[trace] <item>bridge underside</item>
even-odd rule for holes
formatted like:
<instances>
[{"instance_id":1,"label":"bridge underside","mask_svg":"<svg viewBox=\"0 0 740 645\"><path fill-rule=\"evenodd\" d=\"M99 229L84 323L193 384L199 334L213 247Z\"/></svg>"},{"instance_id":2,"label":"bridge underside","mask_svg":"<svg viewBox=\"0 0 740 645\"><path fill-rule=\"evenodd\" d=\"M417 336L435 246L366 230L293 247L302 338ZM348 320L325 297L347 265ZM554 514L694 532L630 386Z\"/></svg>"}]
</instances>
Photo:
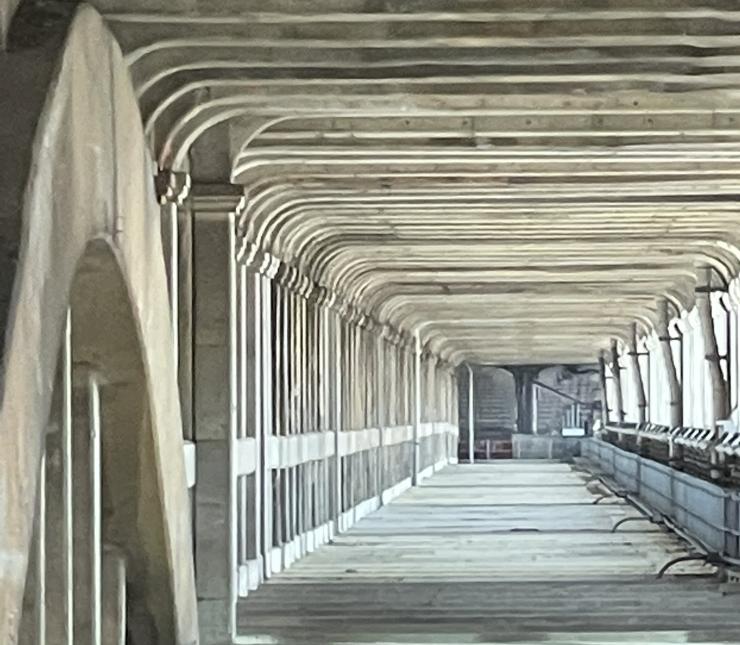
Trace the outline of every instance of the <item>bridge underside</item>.
<instances>
[{"instance_id":1,"label":"bridge underside","mask_svg":"<svg viewBox=\"0 0 740 645\"><path fill-rule=\"evenodd\" d=\"M88 0L0 0L0 642L15 645L232 645L248 642L461 642L738 640L736 600L696 561L678 567L664 580L653 579L662 562L686 552L711 560L731 582L740 560L740 240L737 203L740 192L740 15L736 0ZM552 459L572 460L580 450L617 482L618 496L596 505L582 473ZM696 543L636 520L609 532L647 494L661 524L674 522ZM458 460L529 457L547 458L535 463L458 466Z\"/></svg>"}]
</instances>

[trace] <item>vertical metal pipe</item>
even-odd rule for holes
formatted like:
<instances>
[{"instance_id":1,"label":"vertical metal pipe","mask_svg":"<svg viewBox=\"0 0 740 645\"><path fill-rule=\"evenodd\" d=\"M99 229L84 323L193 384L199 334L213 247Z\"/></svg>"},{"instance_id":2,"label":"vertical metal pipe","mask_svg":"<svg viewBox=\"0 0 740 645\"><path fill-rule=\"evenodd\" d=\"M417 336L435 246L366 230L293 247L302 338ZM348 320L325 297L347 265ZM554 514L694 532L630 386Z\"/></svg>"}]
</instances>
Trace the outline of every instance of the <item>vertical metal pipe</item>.
<instances>
[{"instance_id":1,"label":"vertical metal pipe","mask_svg":"<svg viewBox=\"0 0 740 645\"><path fill-rule=\"evenodd\" d=\"M36 520L37 524L36 531L36 589L35 606L36 618L36 639L37 645L45 645L46 641L46 450L45 445L41 456L38 486L38 500Z\"/></svg>"},{"instance_id":2,"label":"vertical metal pipe","mask_svg":"<svg viewBox=\"0 0 740 645\"><path fill-rule=\"evenodd\" d=\"M250 396L250 411L252 423L251 432L255 442L255 465L253 499L253 507L251 517L253 524L251 533L254 537L253 557L259 559L262 552L262 528L263 516L262 491L263 467L261 463L262 455L262 431L263 419L261 401L263 396L262 373L262 305L260 284L261 276L256 273L248 273L245 266L245 283L248 287L245 294L245 310L249 318L251 334L247 337L249 344L245 358L245 363L251 357L251 365L248 374L253 380L248 385ZM246 427L249 435L250 428Z\"/></svg>"},{"instance_id":3,"label":"vertical metal pipe","mask_svg":"<svg viewBox=\"0 0 740 645\"><path fill-rule=\"evenodd\" d=\"M90 595L91 607L91 636L93 645L101 645L102 641L102 490L101 467L101 447L102 437L100 391L99 376L93 372L88 378L89 432L90 441L89 448L90 453L89 457L91 502L90 534L91 550L91 591Z\"/></svg>"},{"instance_id":4,"label":"vertical metal pipe","mask_svg":"<svg viewBox=\"0 0 740 645\"><path fill-rule=\"evenodd\" d=\"M342 460L340 452L340 427L342 423L342 394L343 390L342 377L342 322L338 312L334 317L333 322L335 343L334 364L335 388L334 393L335 415L334 440L335 462L334 482L335 494L335 507L334 511L335 527L335 532L339 532L340 519L342 506Z\"/></svg>"},{"instance_id":5,"label":"vertical metal pipe","mask_svg":"<svg viewBox=\"0 0 740 645\"><path fill-rule=\"evenodd\" d=\"M168 213L170 270L169 277L169 291L174 365L176 374L179 366L179 232L178 209L177 203L169 202L167 207Z\"/></svg>"},{"instance_id":6,"label":"vertical metal pipe","mask_svg":"<svg viewBox=\"0 0 740 645\"><path fill-rule=\"evenodd\" d=\"M239 521L237 455L238 427L238 313L237 291L236 224L235 215L232 211L227 219L229 247L228 268L228 300L229 378L229 431L228 435L229 503L228 523L229 539L229 603L228 628L230 636L235 637L237 633L236 613L238 594L238 531Z\"/></svg>"},{"instance_id":7,"label":"vertical metal pipe","mask_svg":"<svg viewBox=\"0 0 740 645\"><path fill-rule=\"evenodd\" d=\"M237 408L239 412L237 434L240 439L248 436L247 426L248 418L247 402L249 398L247 392L248 373L247 348L247 271L245 266L237 264L236 269L236 276L238 284L237 298L238 318L238 359L237 363L238 381ZM238 485L239 501L238 508L239 524L238 565L246 563L248 559L248 493L247 476L239 477Z\"/></svg>"},{"instance_id":8,"label":"vertical metal pipe","mask_svg":"<svg viewBox=\"0 0 740 645\"><path fill-rule=\"evenodd\" d=\"M62 491L63 519L62 536L64 559L63 565L64 589L63 607L65 619L65 635L66 645L74 645L74 626L73 599L74 589L73 484L72 437L73 427L72 404L72 369L73 365L72 346L72 311L68 308L64 327L62 355L62 407L61 442L63 480Z\"/></svg>"},{"instance_id":9,"label":"vertical metal pipe","mask_svg":"<svg viewBox=\"0 0 740 645\"><path fill-rule=\"evenodd\" d=\"M385 340L382 334L376 335L376 347L377 357L375 367L376 375L376 395L375 404L377 407L377 412L378 442L376 464L376 494L381 505L383 502L383 473L384 451L383 441L386 422L385 406L387 405L385 393Z\"/></svg>"},{"instance_id":10,"label":"vertical metal pipe","mask_svg":"<svg viewBox=\"0 0 740 645\"><path fill-rule=\"evenodd\" d=\"M474 372L472 368L469 364L466 364L469 376L468 385L468 450L469 454L468 459L469 463L473 464L475 459L474 450L475 437L474 424Z\"/></svg>"},{"instance_id":11,"label":"vertical metal pipe","mask_svg":"<svg viewBox=\"0 0 740 645\"><path fill-rule=\"evenodd\" d=\"M412 485L417 485L420 466L420 429L422 416L421 413L422 397L421 392L421 371L422 367L421 356L421 344L419 331L416 329L414 340L414 409L413 437L412 478Z\"/></svg>"},{"instance_id":12,"label":"vertical metal pipe","mask_svg":"<svg viewBox=\"0 0 740 645\"><path fill-rule=\"evenodd\" d=\"M257 279L260 320L259 318L261 346L259 366L260 374L262 416L259 429L261 436L261 445L259 455L261 471L261 492L262 498L261 513L261 546L263 558L263 574L266 579L272 575L272 553L274 538L274 519L273 479L270 459L276 416L273 387L273 371L275 363L273 349L273 315L271 281L265 276L259 275Z\"/></svg>"}]
</instances>

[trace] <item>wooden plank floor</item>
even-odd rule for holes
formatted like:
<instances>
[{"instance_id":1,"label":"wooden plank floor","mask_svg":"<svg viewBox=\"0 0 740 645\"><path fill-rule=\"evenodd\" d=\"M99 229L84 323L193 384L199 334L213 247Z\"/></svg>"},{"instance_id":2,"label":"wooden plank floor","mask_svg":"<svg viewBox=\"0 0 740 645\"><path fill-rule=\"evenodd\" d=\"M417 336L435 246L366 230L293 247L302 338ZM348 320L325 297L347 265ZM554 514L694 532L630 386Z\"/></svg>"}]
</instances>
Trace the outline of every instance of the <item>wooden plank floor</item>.
<instances>
[{"instance_id":1,"label":"wooden plank floor","mask_svg":"<svg viewBox=\"0 0 740 645\"><path fill-rule=\"evenodd\" d=\"M692 563L673 569L673 574L658 582L654 575L663 563L685 551L677 539L647 522L628 523L617 534L609 531L618 519L639 514L616 499L593 506L595 494L586 489L585 476L560 463L510 461L490 464L452 466L362 521L350 531L271 580L239 606L239 626L245 642L280 644L335 644L366 643L390 644L529 643L740 643L740 595L723 595L710 569Z\"/></svg>"}]
</instances>

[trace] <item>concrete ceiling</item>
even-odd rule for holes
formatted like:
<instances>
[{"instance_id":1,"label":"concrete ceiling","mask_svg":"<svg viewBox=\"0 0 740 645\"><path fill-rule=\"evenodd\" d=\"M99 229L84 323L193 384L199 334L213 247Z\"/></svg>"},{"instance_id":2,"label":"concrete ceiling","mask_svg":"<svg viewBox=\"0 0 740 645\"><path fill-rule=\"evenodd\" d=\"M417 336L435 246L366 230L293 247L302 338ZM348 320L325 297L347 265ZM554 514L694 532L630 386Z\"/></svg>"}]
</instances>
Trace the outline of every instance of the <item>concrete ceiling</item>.
<instances>
[{"instance_id":1,"label":"concrete ceiling","mask_svg":"<svg viewBox=\"0 0 740 645\"><path fill-rule=\"evenodd\" d=\"M613 337L625 337L633 320L647 329L655 318L659 299L666 296L677 306L690 307L698 277L708 265L726 279L740 270L737 196L740 190L740 13L737 1L599 0L423 0L246 0L137 2L102 0L94 3L104 12L128 56L149 137L163 167L186 168L200 141L220 150L210 164L192 164L195 180L243 184L249 201L241 226L248 239L331 287L383 321L411 331L421 325L432 347L454 360L496 363L592 362Z\"/></svg>"}]
</instances>

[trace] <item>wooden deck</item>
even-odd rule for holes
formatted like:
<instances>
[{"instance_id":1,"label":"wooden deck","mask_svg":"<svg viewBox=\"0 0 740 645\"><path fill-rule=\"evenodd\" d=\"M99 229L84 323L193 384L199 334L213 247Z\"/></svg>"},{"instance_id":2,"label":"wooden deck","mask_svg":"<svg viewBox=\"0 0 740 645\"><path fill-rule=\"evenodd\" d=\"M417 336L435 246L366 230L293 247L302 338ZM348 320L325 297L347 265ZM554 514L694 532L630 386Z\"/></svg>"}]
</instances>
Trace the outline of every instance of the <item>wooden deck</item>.
<instances>
[{"instance_id":1,"label":"wooden deck","mask_svg":"<svg viewBox=\"0 0 740 645\"><path fill-rule=\"evenodd\" d=\"M673 569L673 574L658 582L653 574L668 560L684 552L682 545L671 535L646 522L627 523L617 534L609 532L618 519L639 514L616 499L593 505L595 495L585 487L585 476L558 462L507 462L449 467L358 524L355 528L277 576L241 604L238 619L245 643L335 644L366 643L398 644L525 643L705 643L740 642L740 595L722 595L716 582L701 565L691 564Z\"/></svg>"}]
</instances>

